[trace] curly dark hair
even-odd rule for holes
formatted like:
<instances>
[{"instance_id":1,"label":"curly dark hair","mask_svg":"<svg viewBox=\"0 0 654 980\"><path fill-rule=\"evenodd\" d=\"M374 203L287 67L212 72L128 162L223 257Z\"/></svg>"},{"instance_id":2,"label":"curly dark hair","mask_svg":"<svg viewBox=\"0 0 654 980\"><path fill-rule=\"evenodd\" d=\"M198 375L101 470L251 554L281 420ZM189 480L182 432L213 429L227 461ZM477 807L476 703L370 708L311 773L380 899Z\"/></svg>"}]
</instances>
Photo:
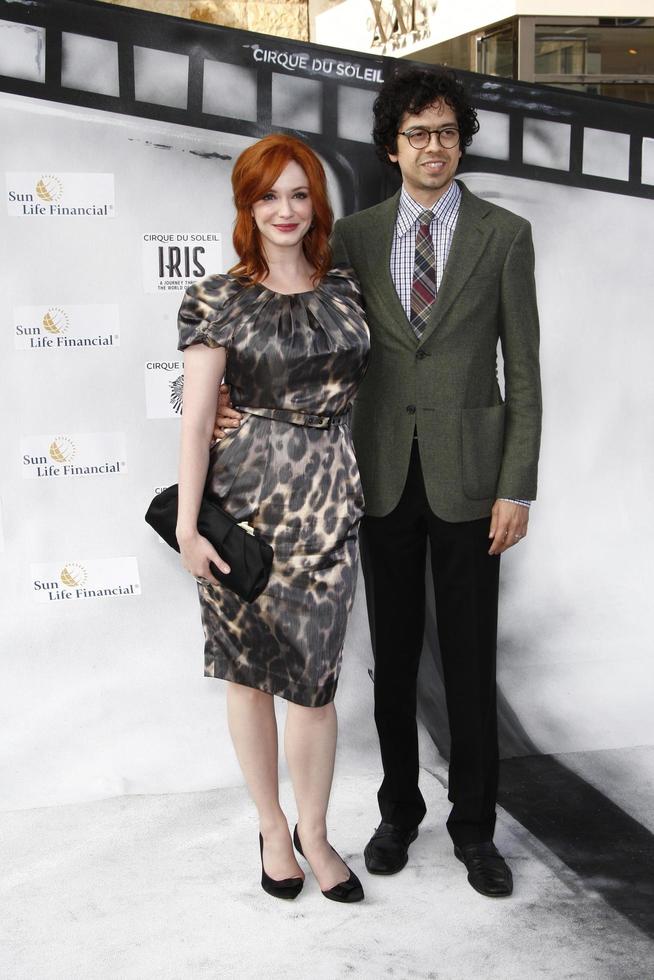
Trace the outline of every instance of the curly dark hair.
<instances>
[{"instance_id":1,"label":"curly dark hair","mask_svg":"<svg viewBox=\"0 0 654 980\"><path fill-rule=\"evenodd\" d=\"M470 103L464 87L452 70L442 67L427 68L425 67L398 68L384 83L373 105L374 124L373 139L379 158L397 168L397 164L388 160L388 152L397 153L397 135L404 113L417 114L441 99L455 112L460 132L460 148L463 155L472 141L472 137L479 129L476 111Z\"/></svg>"}]
</instances>

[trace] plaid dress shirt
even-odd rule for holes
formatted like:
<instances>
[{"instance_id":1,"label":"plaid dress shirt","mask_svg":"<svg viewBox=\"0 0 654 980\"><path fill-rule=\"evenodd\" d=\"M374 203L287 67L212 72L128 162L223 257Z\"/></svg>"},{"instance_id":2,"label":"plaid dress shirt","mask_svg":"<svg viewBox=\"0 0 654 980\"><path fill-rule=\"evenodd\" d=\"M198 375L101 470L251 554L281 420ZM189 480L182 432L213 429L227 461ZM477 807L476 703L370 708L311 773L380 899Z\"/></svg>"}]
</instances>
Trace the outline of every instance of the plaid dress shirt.
<instances>
[{"instance_id":1,"label":"plaid dress shirt","mask_svg":"<svg viewBox=\"0 0 654 980\"><path fill-rule=\"evenodd\" d=\"M391 276L400 300L409 320L411 315L411 292L414 270L416 239L420 215L425 211L425 206L414 201L403 186L401 192L391 252L390 265ZM439 291L457 221L460 207L461 191L454 180L447 192L441 197L432 210L434 215L430 228L435 250L436 286Z\"/></svg>"}]
</instances>

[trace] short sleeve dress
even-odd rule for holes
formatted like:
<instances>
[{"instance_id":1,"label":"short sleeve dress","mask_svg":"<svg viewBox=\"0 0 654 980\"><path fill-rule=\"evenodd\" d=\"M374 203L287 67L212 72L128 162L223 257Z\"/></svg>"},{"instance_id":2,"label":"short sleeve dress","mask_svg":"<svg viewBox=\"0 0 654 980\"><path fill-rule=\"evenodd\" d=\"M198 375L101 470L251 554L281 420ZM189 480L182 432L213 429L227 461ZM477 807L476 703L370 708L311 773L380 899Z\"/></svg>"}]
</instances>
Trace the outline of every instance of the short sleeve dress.
<instances>
[{"instance_id":1,"label":"short sleeve dress","mask_svg":"<svg viewBox=\"0 0 654 980\"><path fill-rule=\"evenodd\" d=\"M321 706L332 701L336 692L347 620L353 602L357 573L357 533L364 502L349 426L348 408L365 373L369 352L369 336L356 277L351 269L333 268L313 291L288 295L276 293L260 284L243 285L229 275L212 275L190 286L179 312L179 350L198 343L227 348L226 382L231 386L232 403L246 410L240 426L211 448L206 492L239 521L247 521L274 549L273 569L265 590L254 603L247 603L225 587L198 582L205 641L205 674L246 685L306 706ZM330 416L337 423L324 428L294 423L307 417Z\"/></svg>"}]
</instances>

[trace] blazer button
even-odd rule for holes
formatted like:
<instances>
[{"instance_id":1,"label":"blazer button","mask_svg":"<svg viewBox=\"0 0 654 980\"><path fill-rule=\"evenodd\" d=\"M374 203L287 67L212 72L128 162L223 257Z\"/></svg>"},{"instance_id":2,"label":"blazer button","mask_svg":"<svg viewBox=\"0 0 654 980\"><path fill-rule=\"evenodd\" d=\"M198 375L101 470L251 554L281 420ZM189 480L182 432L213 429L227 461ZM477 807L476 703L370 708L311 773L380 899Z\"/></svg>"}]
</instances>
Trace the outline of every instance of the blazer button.
<instances>
[{"instance_id":1,"label":"blazer button","mask_svg":"<svg viewBox=\"0 0 654 980\"><path fill-rule=\"evenodd\" d=\"M417 360L421 360L428 356L427 352L421 349L416 352L416 358Z\"/></svg>"},{"instance_id":2,"label":"blazer button","mask_svg":"<svg viewBox=\"0 0 654 980\"><path fill-rule=\"evenodd\" d=\"M416 406L414 405L408 405L406 408L407 413L413 416L416 412Z\"/></svg>"}]
</instances>

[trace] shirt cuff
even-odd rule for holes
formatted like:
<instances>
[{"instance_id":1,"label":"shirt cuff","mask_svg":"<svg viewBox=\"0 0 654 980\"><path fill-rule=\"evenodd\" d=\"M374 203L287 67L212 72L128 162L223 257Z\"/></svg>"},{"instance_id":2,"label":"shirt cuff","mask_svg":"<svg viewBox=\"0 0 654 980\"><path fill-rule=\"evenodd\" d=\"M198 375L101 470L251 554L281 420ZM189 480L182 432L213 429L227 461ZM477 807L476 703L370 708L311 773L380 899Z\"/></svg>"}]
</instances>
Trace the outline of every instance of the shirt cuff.
<instances>
[{"instance_id":1,"label":"shirt cuff","mask_svg":"<svg viewBox=\"0 0 654 980\"><path fill-rule=\"evenodd\" d=\"M499 498L499 499L514 503L529 508L531 505L531 501L513 498Z\"/></svg>"}]
</instances>

